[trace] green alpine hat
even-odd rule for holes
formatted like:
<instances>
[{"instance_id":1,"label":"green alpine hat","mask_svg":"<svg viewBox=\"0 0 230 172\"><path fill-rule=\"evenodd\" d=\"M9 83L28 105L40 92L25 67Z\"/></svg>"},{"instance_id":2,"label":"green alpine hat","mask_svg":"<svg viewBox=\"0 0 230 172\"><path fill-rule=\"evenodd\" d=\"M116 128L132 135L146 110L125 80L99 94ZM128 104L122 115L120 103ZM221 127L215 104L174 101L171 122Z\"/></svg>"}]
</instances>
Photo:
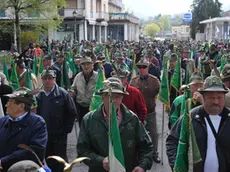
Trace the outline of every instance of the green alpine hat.
<instances>
[{"instance_id":1,"label":"green alpine hat","mask_svg":"<svg viewBox=\"0 0 230 172\"><path fill-rule=\"evenodd\" d=\"M109 93L110 88L111 86L111 92L114 93L118 94L129 95L128 91L127 93L126 91L124 87L123 87L121 82L120 79L119 79L115 77L112 77L108 78L108 79L104 81L104 85L102 89L98 90L99 91L95 94L98 95L102 95L104 93Z\"/></svg>"},{"instance_id":2,"label":"green alpine hat","mask_svg":"<svg viewBox=\"0 0 230 172\"><path fill-rule=\"evenodd\" d=\"M230 81L230 64L226 64L223 69L221 73L221 78L223 82L228 81Z\"/></svg>"},{"instance_id":3,"label":"green alpine hat","mask_svg":"<svg viewBox=\"0 0 230 172\"><path fill-rule=\"evenodd\" d=\"M123 70L119 68L117 71L115 71L111 72L111 76L115 77L119 77L118 76L122 78L128 77L130 73L128 70Z\"/></svg>"},{"instance_id":4,"label":"green alpine hat","mask_svg":"<svg viewBox=\"0 0 230 172\"><path fill-rule=\"evenodd\" d=\"M140 59L136 65L137 67L140 66L147 66L148 67L149 66L149 62L144 58L141 59L141 61Z\"/></svg>"},{"instance_id":5,"label":"green alpine hat","mask_svg":"<svg viewBox=\"0 0 230 172\"><path fill-rule=\"evenodd\" d=\"M202 76L200 72L196 72L192 73L192 74L189 80L189 85L196 84L200 84L198 83L203 84L204 83L203 80Z\"/></svg>"},{"instance_id":6,"label":"green alpine hat","mask_svg":"<svg viewBox=\"0 0 230 172\"><path fill-rule=\"evenodd\" d=\"M93 63L92 59L90 57L84 56L83 56L80 61L80 64L87 63Z\"/></svg>"},{"instance_id":7,"label":"green alpine hat","mask_svg":"<svg viewBox=\"0 0 230 172\"><path fill-rule=\"evenodd\" d=\"M228 91L228 90L223 83L219 77L215 76L210 76L206 78L204 83L204 87L199 89L198 91L201 93L210 92L222 92L227 93Z\"/></svg>"},{"instance_id":8,"label":"green alpine hat","mask_svg":"<svg viewBox=\"0 0 230 172\"><path fill-rule=\"evenodd\" d=\"M43 70L43 72L41 74L42 79L44 77L51 77L55 78L56 76L56 75L55 71L49 68L45 70Z\"/></svg>"},{"instance_id":9,"label":"green alpine hat","mask_svg":"<svg viewBox=\"0 0 230 172\"><path fill-rule=\"evenodd\" d=\"M38 171L41 167L37 164L34 162L30 160L22 160L24 161L20 161L14 164L9 168L7 172L38 172Z\"/></svg>"},{"instance_id":10,"label":"green alpine hat","mask_svg":"<svg viewBox=\"0 0 230 172\"><path fill-rule=\"evenodd\" d=\"M33 95L30 89L29 89L25 87L22 87L16 90L12 93L11 94L7 94L4 96L11 98L9 99L13 99L19 102L26 104L30 106L32 106L32 105L34 102Z\"/></svg>"}]
</instances>

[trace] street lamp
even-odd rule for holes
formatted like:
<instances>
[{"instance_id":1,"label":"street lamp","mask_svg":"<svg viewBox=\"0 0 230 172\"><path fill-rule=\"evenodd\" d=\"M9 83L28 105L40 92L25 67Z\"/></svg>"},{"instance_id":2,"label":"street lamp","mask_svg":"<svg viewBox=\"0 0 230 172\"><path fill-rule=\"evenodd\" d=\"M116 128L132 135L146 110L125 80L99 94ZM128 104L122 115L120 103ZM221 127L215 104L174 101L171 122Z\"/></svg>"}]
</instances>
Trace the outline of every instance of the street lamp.
<instances>
[{"instance_id":1,"label":"street lamp","mask_svg":"<svg viewBox=\"0 0 230 172\"><path fill-rule=\"evenodd\" d=\"M77 11L75 9L72 14L73 14L74 20L74 42L76 42L77 35L76 37L77 34L76 31L76 23Z\"/></svg>"}]
</instances>

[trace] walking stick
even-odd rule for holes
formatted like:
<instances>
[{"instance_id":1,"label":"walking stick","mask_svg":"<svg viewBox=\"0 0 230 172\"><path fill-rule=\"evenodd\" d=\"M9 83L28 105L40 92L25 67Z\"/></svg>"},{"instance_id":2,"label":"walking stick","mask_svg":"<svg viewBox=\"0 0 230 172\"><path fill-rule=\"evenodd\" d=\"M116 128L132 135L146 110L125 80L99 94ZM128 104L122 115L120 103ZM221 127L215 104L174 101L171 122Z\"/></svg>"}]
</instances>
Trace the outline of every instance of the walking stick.
<instances>
[{"instance_id":1,"label":"walking stick","mask_svg":"<svg viewBox=\"0 0 230 172\"><path fill-rule=\"evenodd\" d=\"M164 115L165 111L164 105L163 103L163 107L162 110L163 108L162 117L162 139L161 152L161 162L162 160L161 164L163 165L164 155L163 150L164 152L164 146L163 148L164 144L164 119L165 113Z\"/></svg>"}]
</instances>

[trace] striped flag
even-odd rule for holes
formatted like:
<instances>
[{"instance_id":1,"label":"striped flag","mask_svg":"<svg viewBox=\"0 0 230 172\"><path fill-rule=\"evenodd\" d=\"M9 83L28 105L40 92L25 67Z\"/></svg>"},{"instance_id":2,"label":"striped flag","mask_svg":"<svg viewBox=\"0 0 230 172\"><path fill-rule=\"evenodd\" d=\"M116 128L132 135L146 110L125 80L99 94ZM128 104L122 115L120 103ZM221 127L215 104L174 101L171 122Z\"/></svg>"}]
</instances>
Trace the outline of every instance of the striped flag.
<instances>
[{"instance_id":1,"label":"striped flag","mask_svg":"<svg viewBox=\"0 0 230 172\"><path fill-rule=\"evenodd\" d=\"M116 110L113 101L112 104L112 111L110 117L111 117L109 139L109 162L110 172L124 172L126 171L124 163L124 158L123 153L120 136L119 128L116 114Z\"/></svg>"}]
</instances>

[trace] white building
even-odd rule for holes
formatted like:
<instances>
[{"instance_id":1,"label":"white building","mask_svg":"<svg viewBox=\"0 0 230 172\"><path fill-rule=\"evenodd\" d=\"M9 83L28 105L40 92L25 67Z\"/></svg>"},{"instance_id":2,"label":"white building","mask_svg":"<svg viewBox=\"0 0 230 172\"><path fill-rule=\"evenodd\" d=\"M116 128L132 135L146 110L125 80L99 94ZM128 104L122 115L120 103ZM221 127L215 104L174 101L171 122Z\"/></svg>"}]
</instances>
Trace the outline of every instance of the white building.
<instances>
[{"instance_id":1,"label":"white building","mask_svg":"<svg viewBox=\"0 0 230 172\"><path fill-rule=\"evenodd\" d=\"M53 39L61 40L65 39L69 39L74 40L74 37L77 41L86 40L95 40L99 42L106 41L107 39L107 28L108 24L107 21L109 20L108 9L108 0L66 0L67 6L67 7L59 12L59 15L63 16L64 20L62 24L62 26L60 30L54 32L52 36L53 36Z\"/></svg>"},{"instance_id":2,"label":"white building","mask_svg":"<svg viewBox=\"0 0 230 172\"><path fill-rule=\"evenodd\" d=\"M224 17L221 17L211 18L200 22L200 24L204 24L205 25L204 32L204 39L210 41L216 39L229 39L230 37L230 10L226 12L225 12L223 16Z\"/></svg>"}]
</instances>

